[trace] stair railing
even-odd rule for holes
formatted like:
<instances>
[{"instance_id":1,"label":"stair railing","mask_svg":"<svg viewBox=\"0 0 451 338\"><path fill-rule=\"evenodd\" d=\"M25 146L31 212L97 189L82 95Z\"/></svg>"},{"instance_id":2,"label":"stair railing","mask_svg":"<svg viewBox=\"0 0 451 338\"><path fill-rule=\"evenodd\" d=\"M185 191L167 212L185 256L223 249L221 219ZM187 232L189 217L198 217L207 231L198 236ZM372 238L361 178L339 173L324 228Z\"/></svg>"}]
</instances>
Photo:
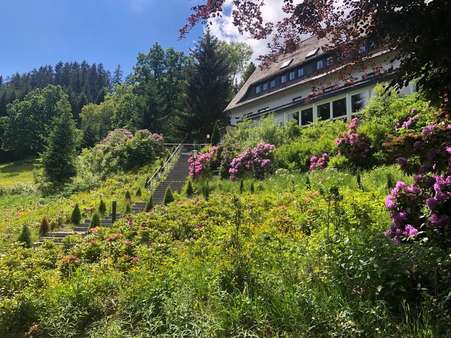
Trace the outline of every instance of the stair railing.
<instances>
[{"instance_id":1,"label":"stair railing","mask_svg":"<svg viewBox=\"0 0 451 338\"><path fill-rule=\"evenodd\" d=\"M180 142L170 154L161 166L146 180L145 187L147 189L152 192L153 187L157 185L166 174L168 170L179 156L181 153L184 145ZM172 144L170 145L174 145L176 144Z\"/></svg>"}]
</instances>

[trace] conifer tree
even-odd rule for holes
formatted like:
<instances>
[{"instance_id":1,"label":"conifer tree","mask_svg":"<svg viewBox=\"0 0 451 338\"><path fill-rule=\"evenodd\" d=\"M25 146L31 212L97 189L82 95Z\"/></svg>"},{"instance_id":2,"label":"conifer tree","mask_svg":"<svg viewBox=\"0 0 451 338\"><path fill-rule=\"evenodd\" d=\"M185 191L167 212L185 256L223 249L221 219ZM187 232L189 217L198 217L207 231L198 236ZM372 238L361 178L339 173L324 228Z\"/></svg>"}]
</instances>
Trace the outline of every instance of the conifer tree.
<instances>
[{"instance_id":1,"label":"conifer tree","mask_svg":"<svg viewBox=\"0 0 451 338\"><path fill-rule=\"evenodd\" d=\"M32 243L31 240L31 234L28 225L24 224L22 228L22 230L18 238L18 241L24 245L25 247L30 248Z\"/></svg>"},{"instance_id":2,"label":"conifer tree","mask_svg":"<svg viewBox=\"0 0 451 338\"><path fill-rule=\"evenodd\" d=\"M125 194L125 198L127 201L131 201L131 195L129 191L127 190Z\"/></svg>"},{"instance_id":3,"label":"conifer tree","mask_svg":"<svg viewBox=\"0 0 451 338\"><path fill-rule=\"evenodd\" d=\"M102 200L101 199L98 210L100 214L100 215L104 216L106 213L106 205L104 201Z\"/></svg>"},{"instance_id":4,"label":"conifer tree","mask_svg":"<svg viewBox=\"0 0 451 338\"><path fill-rule=\"evenodd\" d=\"M145 210L146 212L150 212L153 208L154 207L153 202L153 198L151 195L148 202L147 202Z\"/></svg>"},{"instance_id":5,"label":"conifer tree","mask_svg":"<svg viewBox=\"0 0 451 338\"><path fill-rule=\"evenodd\" d=\"M240 182L240 189L239 187L240 191L240 195L241 194L244 192L244 182L242 179Z\"/></svg>"},{"instance_id":6,"label":"conifer tree","mask_svg":"<svg viewBox=\"0 0 451 338\"><path fill-rule=\"evenodd\" d=\"M209 199L210 192L210 188L208 182L208 180L202 190L205 200L208 201Z\"/></svg>"},{"instance_id":7,"label":"conifer tree","mask_svg":"<svg viewBox=\"0 0 451 338\"><path fill-rule=\"evenodd\" d=\"M77 132L75 124L70 111L70 107L65 106L61 115L55 118L50 134L47 140L47 146L41 158L45 177L53 184L58 185L66 183L76 174L75 161L77 142Z\"/></svg>"},{"instance_id":8,"label":"conifer tree","mask_svg":"<svg viewBox=\"0 0 451 338\"><path fill-rule=\"evenodd\" d=\"M141 188L138 188L136 192L136 196L139 197L143 196L142 195L142 193Z\"/></svg>"},{"instance_id":9,"label":"conifer tree","mask_svg":"<svg viewBox=\"0 0 451 338\"><path fill-rule=\"evenodd\" d=\"M125 210L125 214L130 214L131 212L131 205L132 204L128 203L127 202Z\"/></svg>"},{"instance_id":10,"label":"conifer tree","mask_svg":"<svg viewBox=\"0 0 451 338\"><path fill-rule=\"evenodd\" d=\"M189 180L187 185L186 192L186 196L191 198L194 193L194 191L191 180Z\"/></svg>"},{"instance_id":11,"label":"conifer tree","mask_svg":"<svg viewBox=\"0 0 451 338\"><path fill-rule=\"evenodd\" d=\"M100 226L100 218L98 213L94 213L91 220L90 226L91 228Z\"/></svg>"},{"instance_id":12,"label":"conifer tree","mask_svg":"<svg viewBox=\"0 0 451 338\"><path fill-rule=\"evenodd\" d=\"M41 220L40 226L39 233L41 237L46 235L49 231L49 222L47 218L48 217L43 217L42 222Z\"/></svg>"},{"instance_id":13,"label":"conifer tree","mask_svg":"<svg viewBox=\"0 0 451 338\"><path fill-rule=\"evenodd\" d=\"M255 192L254 182L251 182L250 189L250 191L253 195Z\"/></svg>"},{"instance_id":14,"label":"conifer tree","mask_svg":"<svg viewBox=\"0 0 451 338\"><path fill-rule=\"evenodd\" d=\"M78 204L76 204L73 210L71 217L71 223L74 225L79 225L81 221L81 214L80 209Z\"/></svg>"},{"instance_id":15,"label":"conifer tree","mask_svg":"<svg viewBox=\"0 0 451 338\"><path fill-rule=\"evenodd\" d=\"M163 203L166 205L174 201L174 197L172 191L170 187L168 187L165 192Z\"/></svg>"},{"instance_id":16,"label":"conifer tree","mask_svg":"<svg viewBox=\"0 0 451 338\"><path fill-rule=\"evenodd\" d=\"M203 37L201 38L192 54L194 62L188 73L188 78L186 92L186 104L185 113L181 115L180 132L191 141L205 142L207 135L211 133L216 121L218 128L225 127L228 123L228 118L224 110L229 102L232 91L231 74L231 69L227 62L228 58L222 53L218 40L207 30Z\"/></svg>"}]
</instances>

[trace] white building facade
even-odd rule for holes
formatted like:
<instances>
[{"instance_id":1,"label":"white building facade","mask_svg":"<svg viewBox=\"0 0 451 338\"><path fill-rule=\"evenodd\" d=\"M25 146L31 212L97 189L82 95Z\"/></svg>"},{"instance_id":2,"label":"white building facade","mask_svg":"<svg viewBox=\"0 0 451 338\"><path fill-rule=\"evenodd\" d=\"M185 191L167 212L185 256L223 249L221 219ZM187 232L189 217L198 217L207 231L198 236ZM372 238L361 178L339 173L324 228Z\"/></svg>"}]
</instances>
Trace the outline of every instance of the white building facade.
<instances>
[{"instance_id":1,"label":"white building facade","mask_svg":"<svg viewBox=\"0 0 451 338\"><path fill-rule=\"evenodd\" d=\"M286 123L293 120L302 126L322 120L333 120L338 119L349 120L365 106L373 94L375 86L379 83L388 81L396 74L396 70L399 66L399 61L393 60L393 54L386 50L371 48L366 44L361 47L361 62L350 64L340 63L340 57L322 50L328 41L309 38L302 43L297 51L280 59L268 68L257 68L226 109L232 126L244 120L258 120L267 116L271 116L280 123ZM408 94L416 90L412 85L401 90L401 94Z\"/></svg>"}]
</instances>

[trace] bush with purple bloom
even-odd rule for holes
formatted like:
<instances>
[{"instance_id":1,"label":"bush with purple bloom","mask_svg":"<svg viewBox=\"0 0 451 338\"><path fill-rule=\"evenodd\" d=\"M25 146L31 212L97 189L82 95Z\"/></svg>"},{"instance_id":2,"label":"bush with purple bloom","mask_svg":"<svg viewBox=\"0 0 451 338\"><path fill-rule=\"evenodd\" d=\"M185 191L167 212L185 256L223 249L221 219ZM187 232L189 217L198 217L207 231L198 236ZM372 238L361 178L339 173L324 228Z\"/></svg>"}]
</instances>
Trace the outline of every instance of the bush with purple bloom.
<instances>
[{"instance_id":1,"label":"bush with purple bloom","mask_svg":"<svg viewBox=\"0 0 451 338\"><path fill-rule=\"evenodd\" d=\"M249 174L257 178L261 179L271 170L271 166L273 158L273 153L275 146L271 144L265 143L259 143L256 147L246 150L232 160L229 167L229 174L231 179L235 179Z\"/></svg>"},{"instance_id":2,"label":"bush with purple bloom","mask_svg":"<svg viewBox=\"0 0 451 338\"><path fill-rule=\"evenodd\" d=\"M314 155L310 157L309 164L309 170L312 171L320 169L325 169L328 165L329 159L329 155L326 153L324 153L320 155Z\"/></svg>"}]
</instances>

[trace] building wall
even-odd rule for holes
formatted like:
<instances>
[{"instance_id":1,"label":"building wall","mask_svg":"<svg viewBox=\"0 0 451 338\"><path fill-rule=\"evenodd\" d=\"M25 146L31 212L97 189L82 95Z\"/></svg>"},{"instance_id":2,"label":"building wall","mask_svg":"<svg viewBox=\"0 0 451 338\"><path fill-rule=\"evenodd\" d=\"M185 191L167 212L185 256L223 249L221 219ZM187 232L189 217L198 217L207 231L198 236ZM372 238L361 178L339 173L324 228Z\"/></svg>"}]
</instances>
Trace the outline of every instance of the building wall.
<instances>
[{"instance_id":1,"label":"building wall","mask_svg":"<svg viewBox=\"0 0 451 338\"><path fill-rule=\"evenodd\" d=\"M386 54L375 57L362 65L356 66L350 71L343 72L338 72L318 77L318 79L302 84L287 88L234 109L230 112L231 124L234 125L242 120L251 118L255 120L270 114L280 123L285 123L299 115L297 119L300 125L304 125L301 114L308 115L304 111L308 109L312 109L312 122L319 121L319 109L324 113L325 108L329 103L330 115L330 119L350 119L353 114L357 112L352 110L352 98L356 101L356 95L360 95L364 106L373 94L375 84L364 85L357 88L347 87L339 94L321 100L317 100L313 103L304 103L295 107L287 108L280 107L286 105L295 104L297 100L307 98L314 88L317 90L327 88L334 86L341 87L345 85L347 79L351 78L357 82L362 80L376 69L382 74L392 71L400 66L398 61L392 61L391 54ZM415 90L412 85L401 90L401 94L409 94ZM346 109L346 114L334 117L334 107L337 107L336 111L343 114Z\"/></svg>"}]
</instances>

